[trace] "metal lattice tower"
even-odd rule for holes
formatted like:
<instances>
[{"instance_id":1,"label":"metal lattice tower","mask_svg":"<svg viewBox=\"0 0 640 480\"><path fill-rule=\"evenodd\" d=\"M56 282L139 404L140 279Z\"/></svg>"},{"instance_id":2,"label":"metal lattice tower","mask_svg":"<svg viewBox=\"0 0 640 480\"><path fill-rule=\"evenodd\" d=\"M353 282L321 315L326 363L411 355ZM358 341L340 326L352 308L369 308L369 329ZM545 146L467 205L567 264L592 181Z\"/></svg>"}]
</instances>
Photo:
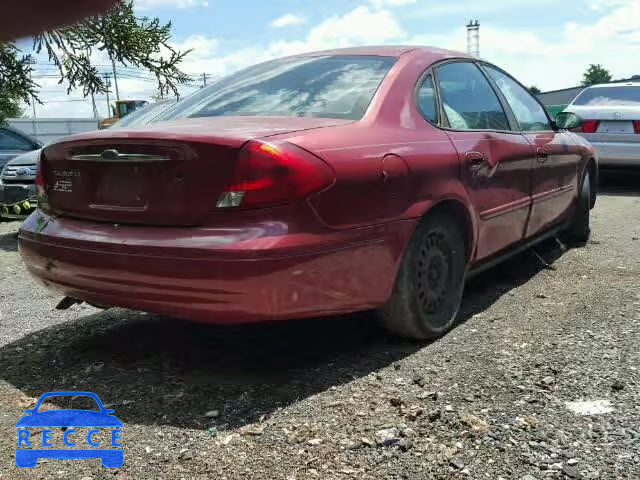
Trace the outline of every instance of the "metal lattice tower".
<instances>
[{"instance_id":1,"label":"metal lattice tower","mask_svg":"<svg viewBox=\"0 0 640 480\"><path fill-rule=\"evenodd\" d=\"M467 26L467 51L469 55L476 57L480 57L480 24L478 20L471 20Z\"/></svg>"}]
</instances>

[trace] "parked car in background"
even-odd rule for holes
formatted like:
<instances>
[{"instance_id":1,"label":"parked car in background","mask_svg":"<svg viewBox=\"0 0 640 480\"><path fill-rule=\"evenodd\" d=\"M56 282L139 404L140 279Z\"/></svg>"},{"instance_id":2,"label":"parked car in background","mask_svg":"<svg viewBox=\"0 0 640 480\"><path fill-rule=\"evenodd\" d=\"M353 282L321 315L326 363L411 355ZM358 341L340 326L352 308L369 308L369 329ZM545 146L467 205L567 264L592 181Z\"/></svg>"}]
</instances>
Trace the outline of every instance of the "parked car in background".
<instances>
[{"instance_id":1,"label":"parked car in background","mask_svg":"<svg viewBox=\"0 0 640 480\"><path fill-rule=\"evenodd\" d=\"M553 124L544 107L520 83L496 66L461 53L432 48L385 46L323 51L271 61L237 72L186 99L169 113L183 119L119 130L108 130L66 138L44 148L36 184L42 202L19 230L19 250L30 273L47 287L68 297L60 306L80 300L99 305L119 306L211 323L252 322L317 316L376 309L390 332L419 339L441 336L454 324L466 278L532 244L561 232L574 242L585 242L589 237L589 217L596 198L597 156L586 140ZM579 119L573 118L568 126L579 127Z\"/></svg>"},{"instance_id":2,"label":"parked car in background","mask_svg":"<svg viewBox=\"0 0 640 480\"><path fill-rule=\"evenodd\" d=\"M614 167L640 167L640 82L624 82L626 83L596 85L584 89L564 111L579 116L582 120L582 125L577 131L594 146L598 153L601 166Z\"/></svg>"},{"instance_id":3,"label":"parked car in background","mask_svg":"<svg viewBox=\"0 0 640 480\"><path fill-rule=\"evenodd\" d=\"M4 167L8 161L21 154L38 149L42 147L42 143L30 136L18 130L7 126L0 127L0 169Z\"/></svg>"},{"instance_id":4,"label":"parked car in background","mask_svg":"<svg viewBox=\"0 0 640 480\"><path fill-rule=\"evenodd\" d=\"M28 169L31 165L31 158L36 158L39 154L42 143L30 136L16 129L6 126L0 128L0 172L0 206L7 204L14 204L13 199L19 197L18 203L26 200L21 187L14 187L12 183L13 179L7 178L6 184L2 181L2 177L5 171L11 172L9 176L19 178L35 176L35 163L32 170ZM30 159L28 160L19 160L15 167L6 168L13 159L21 157ZM9 211L0 207L0 216L1 218L3 209L7 215Z\"/></svg>"},{"instance_id":5,"label":"parked car in background","mask_svg":"<svg viewBox=\"0 0 640 480\"><path fill-rule=\"evenodd\" d=\"M0 176L0 204L5 206L0 212L0 218L7 218L18 219L25 218L36 206L35 196L36 192L35 185L36 167L42 150L39 145L38 150L34 150L18 155L7 163L1 171ZM151 122L162 112L176 103L175 99L170 99L150 104L133 112L112 126L113 129Z\"/></svg>"}]
</instances>

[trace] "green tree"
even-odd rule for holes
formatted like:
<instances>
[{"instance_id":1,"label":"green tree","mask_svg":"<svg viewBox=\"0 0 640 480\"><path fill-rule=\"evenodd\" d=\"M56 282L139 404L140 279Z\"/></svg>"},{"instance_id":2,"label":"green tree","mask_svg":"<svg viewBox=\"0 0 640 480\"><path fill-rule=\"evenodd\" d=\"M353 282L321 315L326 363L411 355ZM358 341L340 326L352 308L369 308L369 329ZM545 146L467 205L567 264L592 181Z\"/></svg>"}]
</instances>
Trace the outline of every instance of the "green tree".
<instances>
[{"instance_id":1,"label":"green tree","mask_svg":"<svg viewBox=\"0 0 640 480\"><path fill-rule=\"evenodd\" d=\"M6 119L11 118L18 118L24 116L24 111L19 102L4 95L0 91L0 125L6 124Z\"/></svg>"},{"instance_id":2,"label":"green tree","mask_svg":"<svg viewBox=\"0 0 640 480\"><path fill-rule=\"evenodd\" d=\"M582 86L586 86L585 87L598 84L611 82L612 78L610 72L599 64L591 64L586 71L583 76Z\"/></svg>"},{"instance_id":3,"label":"green tree","mask_svg":"<svg viewBox=\"0 0 640 480\"><path fill-rule=\"evenodd\" d=\"M30 78L31 66L28 56L21 55L18 49L12 44L4 44L0 43L0 124L6 123L6 119L14 117L21 116L22 112L20 105L21 100L30 101L30 96L28 92L32 91L37 87Z\"/></svg>"},{"instance_id":4,"label":"green tree","mask_svg":"<svg viewBox=\"0 0 640 480\"><path fill-rule=\"evenodd\" d=\"M534 85L528 88L529 92L534 95L537 95L543 92L536 86Z\"/></svg>"},{"instance_id":5,"label":"green tree","mask_svg":"<svg viewBox=\"0 0 640 480\"><path fill-rule=\"evenodd\" d=\"M77 24L43 32L34 37L32 52L25 53L13 43L0 43L0 92L13 102L38 101L38 86L31 78L32 69L31 54L44 52L57 67L61 83L66 82L69 92L80 88L85 97L93 93L105 93L107 88L96 66L92 64L95 54L101 54L122 65L143 68L155 75L160 92L177 94L178 85L188 82L191 78L180 69L180 65L188 51L178 51L170 45L172 22L163 24L156 18L136 17L132 0L121 0L106 14L90 17ZM0 109L0 122L4 114Z\"/></svg>"}]
</instances>

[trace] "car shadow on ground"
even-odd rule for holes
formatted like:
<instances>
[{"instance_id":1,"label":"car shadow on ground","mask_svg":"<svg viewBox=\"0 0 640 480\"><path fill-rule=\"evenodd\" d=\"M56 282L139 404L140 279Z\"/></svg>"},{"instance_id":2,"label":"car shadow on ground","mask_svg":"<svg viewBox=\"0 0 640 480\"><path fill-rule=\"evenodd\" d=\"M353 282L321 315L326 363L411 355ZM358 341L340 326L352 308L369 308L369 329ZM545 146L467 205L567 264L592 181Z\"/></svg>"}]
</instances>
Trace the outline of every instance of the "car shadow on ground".
<instances>
[{"instance_id":1,"label":"car shadow on ground","mask_svg":"<svg viewBox=\"0 0 640 480\"><path fill-rule=\"evenodd\" d=\"M599 193L606 195L631 197L640 196L640 163L639 167L634 169L601 169L599 173Z\"/></svg>"},{"instance_id":2,"label":"car shadow on ground","mask_svg":"<svg viewBox=\"0 0 640 480\"><path fill-rule=\"evenodd\" d=\"M260 417L312 395L374 372L410 355L426 345L390 337L378 326L371 312L336 317L229 327L199 325L159 316L118 309L113 309L37 331L0 349L0 378L33 398L52 390L83 390L97 393L104 402L111 405L120 419L134 424L169 425L205 429L211 421L202 415L214 409L220 411L219 423L230 428L253 422ZM526 252L476 278L468 284L460 313L461 323L487 308L507 292L526 282L543 268L542 262L530 252ZM552 241L542 246L542 255L549 263L563 253L558 244Z\"/></svg>"}]
</instances>

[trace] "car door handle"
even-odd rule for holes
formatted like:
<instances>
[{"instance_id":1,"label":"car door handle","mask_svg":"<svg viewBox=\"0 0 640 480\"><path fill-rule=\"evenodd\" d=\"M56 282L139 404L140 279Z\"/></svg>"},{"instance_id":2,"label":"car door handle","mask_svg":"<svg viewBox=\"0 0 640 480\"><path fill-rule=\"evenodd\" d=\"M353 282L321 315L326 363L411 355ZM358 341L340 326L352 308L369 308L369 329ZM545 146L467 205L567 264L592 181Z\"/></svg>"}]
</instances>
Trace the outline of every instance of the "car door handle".
<instances>
[{"instance_id":1,"label":"car door handle","mask_svg":"<svg viewBox=\"0 0 640 480\"><path fill-rule=\"evenodd\" d=\"M469 164L469 168L473 171L477 171L483 168L483 167L487 162L484 154L480 152L476 151L469 151L465 153L465 158L468 164Z\"/></svg>"},{"instance_id":2,"label":"car door handle","mask_svg":"<svg viewBox=\"0 0 640 480\"><path fill-rule=\"evenodd\" d=\"M543 163L547 161L549 158L549 153L545 148L541 147L540 146L537 150L537 159L539 163Z\"/></svg>"},{"instance_id":3,"label":"car door handle","mask_svg":"<svg viewBox=\"0 0 640 480\"><path fill-rule=\"evenodd\" d=\"M484 153L476 151L469 151L465 153L465 158L467 162L468 166L472 173L472 176L477 177L483 177L492 178L498 167L498 161L493 166Z\"/></svg>"}]
</instances>

